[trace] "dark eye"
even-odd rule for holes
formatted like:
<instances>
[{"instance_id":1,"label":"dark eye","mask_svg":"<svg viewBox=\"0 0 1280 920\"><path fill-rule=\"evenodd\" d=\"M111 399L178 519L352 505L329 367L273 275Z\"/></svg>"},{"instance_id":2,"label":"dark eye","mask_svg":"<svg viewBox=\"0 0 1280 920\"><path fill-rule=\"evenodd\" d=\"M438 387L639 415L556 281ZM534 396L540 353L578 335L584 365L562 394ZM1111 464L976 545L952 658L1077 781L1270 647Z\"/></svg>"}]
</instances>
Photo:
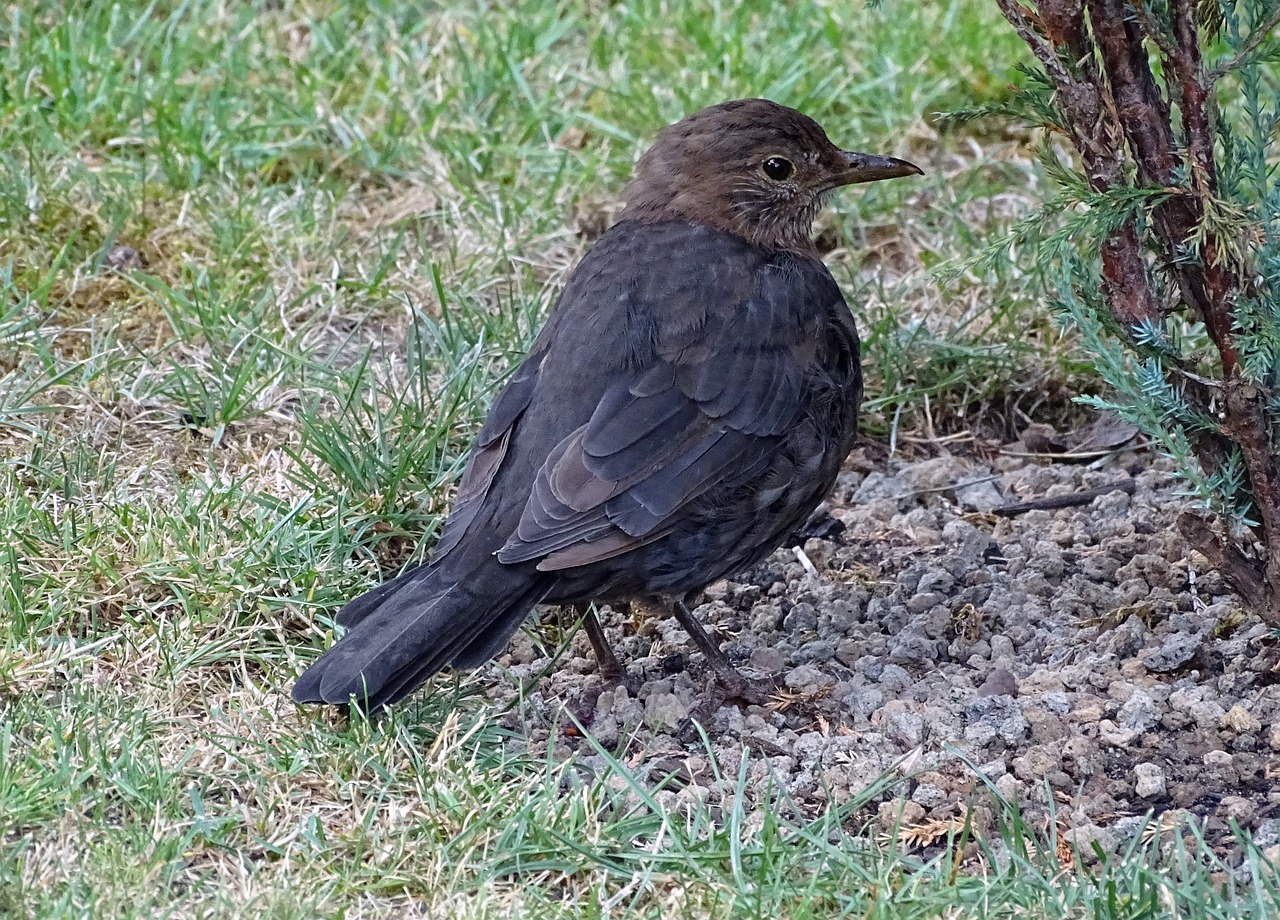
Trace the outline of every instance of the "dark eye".
<instances>
[{"instance_id":1,"label":"dark eye","mask_svg":"<svg viewBox=\"0 0 1280 920\"><path fill-rule=\"evenodd\" d=\"M772 156L765 160L762 166L765 175L773 181L783 181L792 175L794 167L790 161L782 157Z\"/></svg>"}]
</instances>

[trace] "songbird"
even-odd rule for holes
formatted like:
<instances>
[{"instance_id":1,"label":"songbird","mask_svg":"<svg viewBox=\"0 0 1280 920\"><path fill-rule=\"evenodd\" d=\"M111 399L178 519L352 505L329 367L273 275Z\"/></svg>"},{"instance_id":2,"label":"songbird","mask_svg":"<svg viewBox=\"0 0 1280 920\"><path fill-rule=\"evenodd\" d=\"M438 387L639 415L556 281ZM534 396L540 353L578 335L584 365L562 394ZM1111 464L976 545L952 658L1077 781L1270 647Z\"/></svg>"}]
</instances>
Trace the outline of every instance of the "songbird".
<instances>
[{"instance_id":1,"label":"songbird","mask_svg":"<svg viewBox=\"0 0 1280 920\"><path fill-rule=\"evenodd\" d=\"M637 165L619 218L574 269L529 354L497 397L475 441L432 559L347 603L336 619L348 632L300 676L291 694L297 702L353 703L369 711L400 700L443 667L475 668L500 652L536 604L578 605L604 678L621 680L623 673L588 602L665 604L690 634L726 694L751 699L754 690L689 611L686 601L710 583L755 564L779 546L825 497L853 444L862 392L858 333L846 302L811 240L812 222L833 189L923 172L903 159L838 150L815 120L765 99L742 99L703 109L662 130Z\"/></svg>"}]
</instances>

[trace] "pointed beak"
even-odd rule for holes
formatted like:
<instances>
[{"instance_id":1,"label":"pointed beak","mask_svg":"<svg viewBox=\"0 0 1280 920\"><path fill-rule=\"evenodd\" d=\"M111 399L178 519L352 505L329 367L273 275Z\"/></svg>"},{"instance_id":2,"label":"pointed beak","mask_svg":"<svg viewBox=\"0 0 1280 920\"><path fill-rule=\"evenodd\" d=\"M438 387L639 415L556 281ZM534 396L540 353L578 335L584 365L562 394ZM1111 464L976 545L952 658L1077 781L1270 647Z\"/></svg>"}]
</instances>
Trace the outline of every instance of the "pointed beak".
<instances>
[{"instance_id":1,"label":"pointed beak","mask_svg":"<svg viewBox=\"0 0 1280 920\"><path fill-rule=\"evenodd\" d=\"M831 188L847 185L915 175L924 175L923 170L908 161L892 157L882 156L850 151L840 151L844 166L832 175Z\"/></svg>"}]
</instances>

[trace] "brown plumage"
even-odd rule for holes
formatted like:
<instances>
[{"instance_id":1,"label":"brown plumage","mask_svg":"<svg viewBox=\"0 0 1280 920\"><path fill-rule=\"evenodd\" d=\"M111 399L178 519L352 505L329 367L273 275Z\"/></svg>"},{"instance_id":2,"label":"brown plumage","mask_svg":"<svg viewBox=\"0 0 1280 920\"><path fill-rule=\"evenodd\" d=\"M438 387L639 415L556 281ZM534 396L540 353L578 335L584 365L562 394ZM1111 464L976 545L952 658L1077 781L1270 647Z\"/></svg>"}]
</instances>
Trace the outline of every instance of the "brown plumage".
<instances>
[{"instance_id":1,"label":"brown plumage","mask_svg":"<svg viewBox=\"0 0 1280 920\"><path fill-rule=\"evenodd\" d=\"M658 599L668 602L730 692L743 693L747 686L681 602L711 582L752 565L776 548L824 498L851 446L862 392L857 331L840 291L811 244L811 224L829 192L842 185L920 173L906 161L838 150L812 119L774 102L748 98L704 109L665 129L638 163L622 216L577 266L528 357L498 396L478 436L432 560L351 601L337 617L350 630L299 678L292 695L299 702L358 703L371 709L397 701L442 667L475 667L500 651L534 605ZM606 677L621 675L592 613L586 625Z\"/></svg>"}]
</instances>

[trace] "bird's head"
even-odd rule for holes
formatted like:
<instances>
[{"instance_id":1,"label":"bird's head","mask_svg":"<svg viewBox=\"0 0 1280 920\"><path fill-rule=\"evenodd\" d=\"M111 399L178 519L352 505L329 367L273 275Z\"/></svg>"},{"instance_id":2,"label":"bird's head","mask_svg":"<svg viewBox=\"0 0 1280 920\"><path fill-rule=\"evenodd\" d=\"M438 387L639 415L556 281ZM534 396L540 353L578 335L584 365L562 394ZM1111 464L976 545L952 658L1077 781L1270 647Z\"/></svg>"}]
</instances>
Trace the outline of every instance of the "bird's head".
<instances>
[{"instance_id":1,"label":"bird's head","mask_svg":"<svg viewBox=\"0 0 1280 920\"><path fill-rule=\"evenodd\" d=\"M714 226L763 245L799 250L811 250L812 223L831 191L845 185L920 174L923 170L901 159L842 150L833 145L817 122L795 110L761 98L726 102L699 111L660 131L654 145L638 161L635 177L625 191L627 205L622 217L643 220L679 219Z\"/></svg>"}]
</instances>

